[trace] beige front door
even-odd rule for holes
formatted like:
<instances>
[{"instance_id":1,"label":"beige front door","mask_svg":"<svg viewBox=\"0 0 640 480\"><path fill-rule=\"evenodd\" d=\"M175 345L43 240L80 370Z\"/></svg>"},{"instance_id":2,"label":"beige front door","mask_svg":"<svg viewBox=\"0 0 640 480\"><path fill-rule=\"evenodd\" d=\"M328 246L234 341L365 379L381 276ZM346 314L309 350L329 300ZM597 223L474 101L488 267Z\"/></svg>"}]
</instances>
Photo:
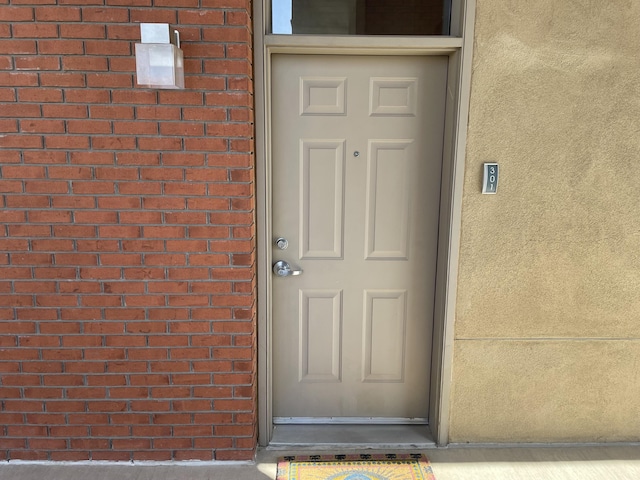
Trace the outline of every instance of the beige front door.
<instances>
[{"instance_id":1,"label":"beige front door","mask_svg":"<svg viewBox=\"0 0 640 480\"><path fill-rule=\"evenodd\" d=\"M371 419L426 419L428 410L435 274L447 68L447 57L288 55L274 55L272 73L272 203L273 261L287 262L273 273L272 291L273 411L276 424L305 419L367 421ZM284 250L275 245L279 236L289 244Z\"/></svg>"}]
</instances>

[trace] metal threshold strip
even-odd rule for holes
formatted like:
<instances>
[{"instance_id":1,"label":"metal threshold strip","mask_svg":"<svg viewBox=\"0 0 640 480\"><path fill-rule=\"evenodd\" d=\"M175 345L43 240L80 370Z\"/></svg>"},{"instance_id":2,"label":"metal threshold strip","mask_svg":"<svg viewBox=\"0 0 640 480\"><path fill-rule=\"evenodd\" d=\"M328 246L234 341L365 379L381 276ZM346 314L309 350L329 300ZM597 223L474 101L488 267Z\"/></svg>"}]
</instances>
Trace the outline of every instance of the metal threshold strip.
<instances>
[{"instance_id":1,"label":"metal threshold strip","mask_svg":"<svg viewBox=\"0 0 640 480\"><path fill-rule=\"evenodd\" d=\"M435 448L435 442L427 425L413 424L343 424L286 424L274 425L272 437L269 443L269 448L279 449L306 448L328 450L338 447L343 448L384 449Z\"/></svg>"},{"instance_id":2,"label":"metal threshold strip","mask_svg":"<svg viewBox=\"0 0 640 480\"><path fill-rule=\"evenodd\" d=\"M427 425L429 421L425 418L382 417L274 417L273 421L274 425Z\"/></svg>"}]
</instances>

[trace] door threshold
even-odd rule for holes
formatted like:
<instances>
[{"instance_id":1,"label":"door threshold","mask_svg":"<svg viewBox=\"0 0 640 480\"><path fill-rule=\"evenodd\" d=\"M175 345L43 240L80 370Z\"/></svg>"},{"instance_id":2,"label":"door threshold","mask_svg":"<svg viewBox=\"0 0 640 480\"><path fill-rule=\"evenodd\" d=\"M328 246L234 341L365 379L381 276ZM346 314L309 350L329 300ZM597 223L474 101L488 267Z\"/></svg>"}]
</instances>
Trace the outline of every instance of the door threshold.
<instances>
[{"instance_id":1,"label":"door threshold","mask_svg":"<svg viewBox=\"0 0 640 480\"><path fill-rule=\"evenodd\" d=\"M332 449L336 447L376 449L434 448L436 445L428 426L424 425L347 425L336 424L332 425L274 425L273 434L269 447L274 449L298 447L320 449Z\"/></svg>"}]
</instances>

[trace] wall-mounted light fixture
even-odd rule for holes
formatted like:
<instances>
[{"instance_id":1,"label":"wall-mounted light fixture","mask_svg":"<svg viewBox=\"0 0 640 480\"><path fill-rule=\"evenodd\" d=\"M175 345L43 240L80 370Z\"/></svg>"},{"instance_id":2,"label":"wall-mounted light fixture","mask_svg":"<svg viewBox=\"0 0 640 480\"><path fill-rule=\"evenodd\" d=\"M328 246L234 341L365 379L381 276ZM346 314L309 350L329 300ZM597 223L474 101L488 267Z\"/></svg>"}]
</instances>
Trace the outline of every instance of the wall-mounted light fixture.
<instances>
[{"instance_id":1,"label":"wall-mounted light fixture","mask_svg":"<svg viewBox=\"0 0 640 480\"><path fill-rule=\"evenodd\" d=\"M137 84L141 86L163 89L184 89L184 68L183 53L180 47L179 31L175 30L170 31L169 24L151 23L144 23L140 24L141 32L141 43L135 43L136 62Z\"/></svg>"}]
</instances>

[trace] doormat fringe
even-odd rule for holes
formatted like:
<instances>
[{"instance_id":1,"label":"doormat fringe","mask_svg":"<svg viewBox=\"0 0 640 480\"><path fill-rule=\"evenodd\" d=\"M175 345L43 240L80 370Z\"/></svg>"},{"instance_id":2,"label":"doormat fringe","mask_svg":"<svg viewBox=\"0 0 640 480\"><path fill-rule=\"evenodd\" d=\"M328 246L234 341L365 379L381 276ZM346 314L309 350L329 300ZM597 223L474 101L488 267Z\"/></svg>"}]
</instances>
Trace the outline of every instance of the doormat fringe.
<instances>
[{"instance_id":1,"label":"doormat fringe","mask_svg":"<svg viewBox=\"0 0 640 480\"><path fill-rule=\"evenodd\" d=\"M361 454L357 455L322 455L288 456L283 457L279 460L276 480L435 480L431 467L427 458L421 454Z\"/></svg>"}]
</instances>

